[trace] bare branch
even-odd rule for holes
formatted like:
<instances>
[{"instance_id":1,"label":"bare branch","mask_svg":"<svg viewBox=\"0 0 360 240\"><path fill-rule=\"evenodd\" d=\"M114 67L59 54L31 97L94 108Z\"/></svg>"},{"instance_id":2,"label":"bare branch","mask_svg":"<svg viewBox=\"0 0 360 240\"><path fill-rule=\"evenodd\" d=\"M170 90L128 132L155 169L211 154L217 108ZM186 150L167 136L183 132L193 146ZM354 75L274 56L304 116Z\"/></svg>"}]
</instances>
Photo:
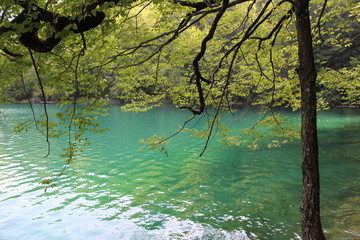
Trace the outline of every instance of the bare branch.
<instances>
[{"instance_id":1,"label":"bare branch","mask_svg":"<svg viewBox=\"0 0 360 240\"><path fill-rule=\"evenodd\" d=\"M125 49L119 53L111 57L110 56L110 60L100 66L92 67L93 68L103 67L109 64L119 58L133 54L141 49L148 47L156 46L156 49L152 51L152 53L144 58L144 59L133 64L124 65L115 67L112 69L118 69L131 67L138 66L148 61L161 51L164 47L168 45L176 39L180 34L188 29L196 23L206 16L206 14L200 16L196 19L189 23L191 19L192 15L186 15L177 28L173 30L169 31L147 40L140 43L137 46ZM150 44L150 43L156 41L154 40L159 40L164 37L169 36L167 35L171 35L167 40L160 45Z\"/></svg>"},{"instance_id":2,"label":"bare branch","mask_svg":"<svg viewBox=\"0 0 360 240\"><path fill-rule=\"evenodd\" d=\"M48 151L45 157L49 156L50 152L50 148L49 133L49 117L47 109L47 105L46 96L42 80L38 71L38 68L31 49L29 49L29 52L32 62L36 75L40 89L42 94L43 100L43 105L45 117L46 125L46 140L48 148Z\"/></svg>"},{"instance_id":3,"label":"bare branch","mask_svg":"<svg viewBox=\"0 0 360 240\"><path fill-rule=\"evenodd\" d=\"M321 20L326 8L327 2L327 0L324 0L324 1L321 12L318 18L317 25L319 37L322 43L323 41L324 43L324 40L321 33Z\"/></svg>"},{"instance_id":4,"label":"bare branch","mask_svg":"<svg viewBox=\"0 0 360 240\"><path fill-rule=\"evenodd\" d=\"M235 50L231 60L230 65L228 69L225 85L223 88L222 92L217 108L215 115L213 118L208 134L206 142L202 151L199 156L200 157L203 155L206 150L210 140L214 127L216 121L220 112L221 106L226 95L227 90L229 85L233 67L238 53L240 48L240 46Z\"/></svg>"},{"instance_id":5,"label":"bare branch","mask_svg":"<svg viewBox=\"0 0 360 240\"><path fill-rule=\"evenodd\" d=\"M34 122L36 129L40 131L40 129L39 129L36 117L32 103L29 97L28 96L28 92L27 92L25 83L24 79L23 72L20 71L20 79L22 83L23 87L23 90L25 94L27 97L27 99L31 109Z\"/></svg>"},{"instance_id":6,"label":"bare branch","mask_svg":"<svg viewBox=\"0 0 360 240\"><path fill-rule=\"evenodd\" d=\"M204 111L205 107L205 99L203 94L203 90L201 84L202 81L209 83L210 83L210 81L204 78L200 72L199 63L205 54L207 47L207 43L212 39L217 28L219 22L222 17L228 8L229 0L224 0L222 3L222 7L221 9L216 16L214 20L208 33L202 41L200 51L194 59L193 62L194 71L195 75L195 79L199 97L200 104L199 109L193 109L192 107L188 107L189 110L195 114L200 114Z\"/></svg>"},{"instance_id":7,"label":"bare branch","mask_svg":"<svg viewBox=\"0 0 360 240\"><path fill-rule=\"evenodd\" d=\"M267 36L263 37L249 37L249 39L256 39L260 40L259 45L263 42L262 41L268 40L272 38L275 33L275 36L277 36L277 35L281 29L284 23L287 19L291 18L292 15L294 11L294 7L290 8L292 9L289 9L277 23L274 27L269 33ZM272 11L263 19L267 19L269 18L273 11Z\"/></svg>"},{"instance_id":8,"label":"bare branch","mask_svg":"<svg viewBox=\"0 0 360 240\"><path fill-rule=\"evenodd\" d=\"M183 131L188 123L192 121L196 116L195 113L191 118L187 120L183 123L182 127L173 134L163 139L157 143L155 144L159 145L164 142L174 137Z\"/></svg>"}]
</instances>

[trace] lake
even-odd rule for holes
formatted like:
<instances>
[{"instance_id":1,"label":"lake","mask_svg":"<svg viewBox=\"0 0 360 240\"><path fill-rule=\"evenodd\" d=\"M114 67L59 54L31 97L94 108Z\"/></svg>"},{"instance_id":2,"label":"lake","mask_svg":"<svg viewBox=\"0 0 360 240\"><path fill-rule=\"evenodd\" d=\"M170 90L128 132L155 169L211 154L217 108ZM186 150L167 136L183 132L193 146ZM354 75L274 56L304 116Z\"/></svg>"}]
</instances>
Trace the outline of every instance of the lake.
<instances>
[{"instance_id":1,"label":"lake","mask_svg":"<svg viewBox=\"0 0 360 240\"><path fill-rule=\"evenodd\" d=\"M175 239L300 239L300 225L299 206L301 198L301 143L297 140L286 144L279 148L261 148L255 151L245 147L229 146L213 140L202 158L198 157L205 143L205 139L187 137L186 133L174 138L168 148L168 156L161 152L146 150L140 152L139 139L150 137L156 133L170 135L191 115L187 112L178 110L171 106L165 106L146 112L137 113L120 111L119 106L110 106L109 115L101 119L104 128L109 128L108 132L87 136L94 143L86 147L85 152L80 154L57 181L57 185L44 191L44 187L39 182L44 178L59 174L66 161L58 156L65 144L61 138L51 142L51 155L44 159L47 149L44 137L36 131L29 131L23 134L13 133L16 122L31 119L31 111L28 105L2 105L0 109L0 240L12 240L29 239L33 240L112 239L156 240ZM328 239L360 239L360 109L335 109L318 113L320 151L322 222ZM231 117L226 117L227 124L234 128L250 126L259 118L257 109L240 109ZM294 121L298 121L299 112L280 111ZM58 111L58 107L49 105L50 114ZM42 106L36 105L34 110L39 111Z\"/></svg>"}]
</instances>

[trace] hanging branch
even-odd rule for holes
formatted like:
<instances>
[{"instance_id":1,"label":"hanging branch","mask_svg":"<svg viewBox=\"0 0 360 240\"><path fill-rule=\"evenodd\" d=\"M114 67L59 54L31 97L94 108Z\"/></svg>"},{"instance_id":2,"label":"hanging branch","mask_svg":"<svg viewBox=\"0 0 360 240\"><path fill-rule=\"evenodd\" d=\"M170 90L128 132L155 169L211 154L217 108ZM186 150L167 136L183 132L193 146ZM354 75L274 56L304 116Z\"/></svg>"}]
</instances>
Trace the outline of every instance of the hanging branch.
<instances>
[{"instance_id":1,"label":"hanging branch","mask_svg":"<svg viewBox=\"0 0 360 240\"><path fill-rule=\"evenodd\" d=\"M161 56L161 52L160 54L159 52L158 57L156 61L156 65L155 76L155 85L157 84L159 77L160 64Z\"/></svg>"},{"instance_id":2,"label":"hanging branch","mask_svg":"<svg viewBox=\"0 0 360 240\"><path fill-rule=\"evenodd\" d=\"M229 50L225 53L223 57L221 58L219 63L213 74L214 79L215 74L219 71L222 65L225 60L232 52L234 53L229 67L225 86L223 89L215 115L212 120L206 142L202 151L199 156L202 156L206 150L210 140L216 120L220 111L221 106L226 91L229 84L232 68L239 50L242 45L255 31L260 25L264 21L270 16L269 14L261 21L261 17L264 15L267 8L273 0L268 0L264 7L255 20L249 27L245 33L242 39ZM209 32L210 36L208 35L204 38L201 51L194 60L195 66L194 65L195 72L195 76L196 74L196 70L200 70L196 66L204 55L206 50L206 43L212 39L213 35L211 35L211 30L213 30L212 34L214 34L216 28L216 24L213 24ZM203 96L202 88L201 83L201 72L200 76L196 76L198 91L199 96L200 100L200 104L203 103L200 107L200 111L192 112L195 114L201 114L205 107L205 100ZM216 16L220 16L220 18L216 20L218 21L221 19L220 13ZM193 111L193 108L186 107L191 111ZM251 7L247 10L250 11ZM212 28L215 26L215 29Z\"/></svg>"},{"instance_id":3,"label":"hanging branch","mask_svg":"<svg viewBox=\"0 0 360 240\"><path fill-rule=\"evenodd\" d=\"M79 94L79 85L78 76L77 72L78 72L79 61L82 54L83 49L82 49L79 54L78 54L74 71L74 85L75 89L74 96L72 102L72 111L69 125L68 126L68 143L70 148L70 152L69 161L71 161L74 154L74 151L72 145L72 134L71 136L72 127L75 117L77 105L77 102ZM76 139L76 127L75 129L75 133L74 134Z\"/></svg>"},{"instance_id":4,"label":"hanging branch","mask_svg":"<svg viewBox=\"0 0 360 240\"><path fill-rule=\"evenodd\" d=\"M198 93L199 99L200 104L199 109L194 109L193 107L189 106L184 106L181 108L185 108L189 110L194 114L199 115L204 112L205 106L205 100L201 83L202 81L207 83L211 83L211 82L203 77L200 71L199 64L199 63L205 54L207 48L207 44L213 37L217 28L219 22L222 17L226 11L229 3L229 0L223 0L221 9L220 10L217 14L214 20L208 33L202 41L200 49L200 51L194 59L193 61L193 65L195 77L196 85Z\"/></svg>"},{"instance_id":5,"label":"hanging branch","mask_svg":"<svg viewBox=\"0 0 360 240\"><path fill-rule=\"evenodd\" d=\"M28 51L29 51L32 62L36 75L40 89L42 94L43 100L43 105L45 117L46 125L46 140L48 148L47 155L46 153L45 158L50 155L50 150L49 131L49 117L47 109L47 105L46 98L45 90L43 85L42 80L38 71L38 70L33 54L31 49L29 47Z\"/></svg>"},{"instance_id":6,"label":"hanging branch","mask_svg":"<svg viewBox=\"0 0 360 240\"><path fill-rule=\"evenodd\" d=\"M268 0L262 10L254 21L248 28L244 34L242 38L238 43L234 44L234 46L227 51L225 53L220 60L218 65L214 72L213 71L212 78L213 80L210 86L210 88L212 88L214 84L214 82L215 76L222 67L222 66L224 62L231 53L235 51L237 56L237 52L241 49L241 47L246 40L248 40L260 25L259 22L265 13L267 8L273 0ZM246 15L242 22L240 26L246 22L249 17L250 10L251 10L253 6L254 2L253 3L249 5ZM262 22L269 18L270 14L268 14L261 23ZM208 97L209 93L208 91L208 93L205 98L205 99Z\"/></svg>"},{"instance_id":7,"label":"hanging branch","mask_svg":"<svg viewBox=\"0 0 360 240\"><path fill-rule=\"evenodd\" d=\"M221 106L223 102L225 96L230 82L232 71L236 58L240 48L240 46L238 46L235 50L232 57L227 73L225 85L223 88L223 90L219 101L215 115L213 118L208 134L207 139L206 141L203 149L199 156L200 157L203 155L207 148L213 131L215 123L217 119L220 112Z\"/></svg>"},{"instance_id":8,"label":"hanging branch","mask_svg":"<svg viewBox=\"0 0 360 240\"><path fill-rule=\"evenodd\" d=\"M321 33L321 20L325 11L327 5L327 1L329 0L324 0L324 1L321 12L318 19L317 24L317 26L319 37L322 43L324 42L324 40Z\"/></svg>"},{"instance_id":9,"label":"hanging branch","mask_svg":"<svg viewBox=\"0 0 360 240\"><path fill-rule=\"evenodd\" d=\"M294 7L288 10L284 15L277 23L274 27L266 37L252 37L258 27L262 25L266 20L270 18L276 8L283 4L285 1L279 3L269 12L265 16L266 10L272 1L268 0L262 9L257 17L252 24L248 27L243 36L242 39L226 52L220 60L218 65L213 74L213 79L215 78L215 74L222 68L223 63L231 53L234 53L230 65L228 69L228 75L226 79L225 86L223 89L215 115L212 120L211 124L205 145L202 152L200 154L201 157L206 150L210 140L216 120L218 116L223 100L228 90L229 81L230 81L231 70L238 52L245 41L249 39L258 39L259 43L258 47L260 50L262 42L267 40L272 39L271 46L273 47L275 43L277 37L285 21L291 17L294 10ZM263 76L273 84L272 90L271 101L265 113L259 121L253 125L254 126L250 129L254 129L260 122L264 120L268 113L271 112L277 124L279 124L279 122L275 116L272 107L274 101L275 93L275 82L276 76L274 63L272 57L272 51L270 51L270 61L272 69L272 79L267 76L263 71L256 52L255 57L262 76ZM251 4L249 8L251 10ZM211 86L212 88L213 82Z\"/></svg>"},{"instance_id":10,"label":"hanging branch","mask_svg":"<svg viewBox=\"0 0 360 240\"><path fill-rule=\"evenodd\" d=\"M156 145L160 145L161 143L165 142L170 139L174 137L183 131L187 124L193 120L197 115L193 115L190 119L187 120L183 123L182 127L173 134L167 137L156 143Z\"/></svg>"},{"instance_id":11,"label":"hanging branch","mask_svg":"<svg viewBox=\"0 0 360 240\"><path fill-rule=\"evenodd\" d=\"M89 69L103 67L118 59L118 58L128 56L133 54L142 49L149 47L156 47L156 49L152 50L151 54L147 56L140 61L133 64L129 64L115 67L112 69L119 69L131 67L138 66L148 61L158 54L163 48L171 43L182 33L188 29L193 26L209 14L216 13L221 11L222 7L216 7L208 10L194 11L184 17L176 29L166 32L147 40L140 43L136 46L125 49L113 56L109 57L109 60L99 66L92 67ZM236 0L228 4L227 8L233 7L241 3L247 2L252 0ZM153 42L169 35L171 36L164 42L160 45L154 44ZM197 5L191 5L194 3L189 3L189 5L179 4L185 6L191 7ZM198 16L195 20L191 21L194 16ZM179 3L179 1L175 1L174 3ZM182 108L188 108L187 106Z\"/></svg>"},{"instance_id":12,"label":"hanging branch","mask_svg":"<svg viewBox=\"0 0 360 240\"><path fill-rule=\"evenodd\" d=\"M83 46L77 55L73 57L71 62L76 59L75 66L74 70L69 64L69 67L73 70L74 74L74 86L75 90L74 95L72 101L72 106L71 115L68 127L68 140L69 150L68 163L70 163L71 162L73 158L75 153L74 151L72 139L72 129L74 122L76 114L77 106L78 99L80 95L80 91L79 86L80 85L79 80L78 72L79 70L80 58L85 55L86 45L86 41L85 37L83 33L81 33L82 40ZM74 131L74 138L76 141L77 135L76 130L77 130L75 126Z\"/></svg>"},{"instance_id":13,"label":"hanging branch","mask_svg":"<svg viewBox=\"0 0 360 240\"><path fill-rule=\"evenodd\" d=\"M25 83L23 73L24 72L20 71L20 78L23 86L23 90L25 94L27 97L27 99L31 109L34 122L36 129L41 132L38 126L38 125L34 109L31 101L29 97L28 96L28 92L27 92Z\"/></svg>"}]
</instances>

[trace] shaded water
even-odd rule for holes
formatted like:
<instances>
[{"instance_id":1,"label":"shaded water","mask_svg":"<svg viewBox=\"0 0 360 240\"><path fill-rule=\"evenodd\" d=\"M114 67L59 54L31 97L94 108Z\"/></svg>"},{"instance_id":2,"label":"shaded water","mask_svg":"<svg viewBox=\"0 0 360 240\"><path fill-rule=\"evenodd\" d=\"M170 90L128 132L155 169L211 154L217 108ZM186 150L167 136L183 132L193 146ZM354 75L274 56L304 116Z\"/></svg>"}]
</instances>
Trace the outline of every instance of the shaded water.
<instances>
[{"instance_id":1,"label":"shaded water","mask_svg":"<svg viewBox=\"0 0 360 240\"><path fill-rule=\"evenodd\" d=\"M56 187L45 192L39 181L44 177L52 176L61 170L65 161L57 156L63 146L60 139L52 143L52 156L43 158L46 153L46 145L43 137L37 133L13 134L12 129L17 121L31 118L31 110L26 105L8 105L1 108L0 143L0 239L141 239L298 239L300 234L299 205L301 197L301 155L300 142L296 141L279 148L264 148L254 151L241 147L230 147L213 141L203 158L198 157L204 143L204 139L176 137L170 145L168 158L164 153L146 151L138 152L140 138L146 138L155 134L169 134L179 127L189 114L170 107L164 107L143 113L124 113L115 106L110 107L110 115L102 120L105 127L110 129L108 133L91 136L93 143L76 160L59 180ZM329 239L360 239L360 109L338 109L319 113L319 132L322 186L322 207L323 225ZM244 117L244 111L240 109L234 118L242 121L229 120L229 124L234 128L249 124L257 112L251 112ZM294 119L299 116L295 113L285 113ZM51 111L56 111L56 107L52 106Z\"/></svg>"}]
</instances>

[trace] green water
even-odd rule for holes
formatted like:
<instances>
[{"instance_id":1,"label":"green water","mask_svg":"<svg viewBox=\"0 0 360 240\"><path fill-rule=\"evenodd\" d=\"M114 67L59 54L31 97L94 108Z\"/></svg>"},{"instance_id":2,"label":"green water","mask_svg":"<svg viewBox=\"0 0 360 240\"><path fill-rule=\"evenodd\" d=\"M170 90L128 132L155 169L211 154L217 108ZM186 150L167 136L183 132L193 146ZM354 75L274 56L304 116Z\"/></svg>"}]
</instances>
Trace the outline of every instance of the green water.
<instances>
[{"instance_id":1,"label":"green water","mask_svg":"<svg viewBox=\"0 0 360 240\"><path fill-rule=\"evenodd\" d=\"M140 138L146 138L155 134L170 134L182 124L189 113L177 110L169 106L143 113L126 113L111 105L109 117L102 119L104 127L111 129L105 134L89 136L94 142L76 160L59 180L56 187L45 192L39 181L44 177L52 176L60 171L65 161L57 157L63 144L61 140L52 142L52 156L43 158L46 153L46 143L39 133L30 132L20 135L12 132L15 122L31 118L31 111L27 105L7 105L0 108L0 240L29 239L34 240L47 239L132 239L137 240L162 239L300 239L299 206L301 195L301 157L300 142L296 141L279 148L264 148L254 151L244 148L225 146L213 140L204 157L198 158L205 140L182 136L175 138L168 148L169 157L162 153L146 151L138 152ZM360 109L338 109L319 113L319 131L322 186L322 221L328 239L360 239ZM257 112L240 109L228 123L234 128L250 125ZM298 118L298 113L285 113L291 118ZM57 107L51 106L50 111L57 111Z\"/></svg>"}]
</instances>

